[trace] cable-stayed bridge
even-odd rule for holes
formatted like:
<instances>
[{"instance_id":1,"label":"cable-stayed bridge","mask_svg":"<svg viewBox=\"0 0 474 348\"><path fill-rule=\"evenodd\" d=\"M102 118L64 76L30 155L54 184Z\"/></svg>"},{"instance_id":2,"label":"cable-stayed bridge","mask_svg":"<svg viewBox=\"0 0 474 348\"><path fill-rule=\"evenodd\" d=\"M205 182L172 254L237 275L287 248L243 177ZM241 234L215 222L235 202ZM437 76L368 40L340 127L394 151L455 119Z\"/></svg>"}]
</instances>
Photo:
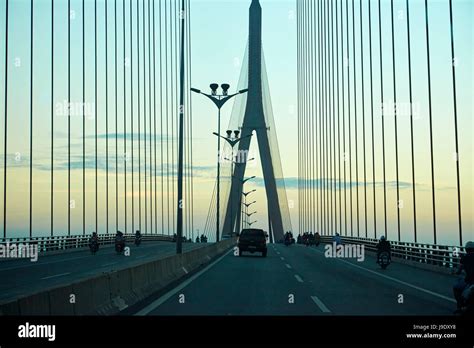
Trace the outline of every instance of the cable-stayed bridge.
<instances>
[{"instance_id":1,"label":"cable-stayed bridge","mask_svg":"<svg viewBox=\"0 0 474 348\"><path fill-rule=\"evenodd\" d=\"M1 10L0 25L5 28L0 47L5 66L1 73L3 166L1 174L3 234L0 273L6 281L1 284L1 314L96 314L177 315L201 314L236 315L317 315L340 314L365 315L447 315L456 307L451 288L465 242L472 240L472 119L472 78L472 32L468 32L473 6L461 1L390 1L308 0L296 2L297 49L298 131L296 145L277 137L278 120L273 112L266 61L279 58L263 55L265 42L276 38L262 38L267 2L249 1L249 38L237 90L243 93L236 97L227 129L238 130L239 144L222 172L222 185L209 194L207 215L198 233L195 210L202 209L197 192L193 125L204 120L192 110L198 99L191 97L191 87L208 82L192 80L193 65L191 47L201 39L192 36L193 2L144 0L20 2L9 0ZM250 256L238 257L235 238L242 228L251 226L244 187L251 147L257 145L269 220L259 224L268 234L268 255L264 258ZM289 202L280 150L282 146L294 146L298 163L298 203ZM383 272L375 262L376 241L383 234L392 244L392 265ZM311 232L321 234L321 246L280 245L288 230L295 236ZM126 255L117 255L113 248L115 231L124 231L128 247ZM90 255L87 242L92 231L99 232L100 248L98 254ZM340 234L345 247L340 255L330 252L334 235ZM132 234L138 229L143 235L143 244L135 247ZM179 302L182 294L187 298L185 305Z\"/></svg>"}]
</instances>

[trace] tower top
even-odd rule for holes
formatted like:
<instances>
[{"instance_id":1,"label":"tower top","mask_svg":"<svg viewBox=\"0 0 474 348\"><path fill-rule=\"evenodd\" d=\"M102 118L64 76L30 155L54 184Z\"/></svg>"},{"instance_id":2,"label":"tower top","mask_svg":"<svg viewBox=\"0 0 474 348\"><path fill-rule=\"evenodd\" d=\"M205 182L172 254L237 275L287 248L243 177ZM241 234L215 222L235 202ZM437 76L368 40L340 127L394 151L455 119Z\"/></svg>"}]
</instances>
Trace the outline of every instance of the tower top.
<instances>
[{"instance_id":1,"label":"tower top","mask_svg":"<svg viewBox=\"0 0 474 348\"><path fill-rule=\"evenodd\" d=\"M251 6L255 6L253 5L257 6L260 6L259 0L252 0Z\"/></svg>"}]
</instances>

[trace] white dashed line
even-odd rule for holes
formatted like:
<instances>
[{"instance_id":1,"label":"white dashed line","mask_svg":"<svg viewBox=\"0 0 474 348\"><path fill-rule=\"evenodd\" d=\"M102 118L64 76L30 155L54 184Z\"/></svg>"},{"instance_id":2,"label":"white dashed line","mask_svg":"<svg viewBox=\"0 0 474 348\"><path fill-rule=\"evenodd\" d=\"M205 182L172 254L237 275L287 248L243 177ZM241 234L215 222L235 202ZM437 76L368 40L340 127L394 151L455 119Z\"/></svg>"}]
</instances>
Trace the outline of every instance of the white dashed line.
<instances>
[{"instance_id":1,"label":"white dashed line","mask_svg":"<svg viewBox=\"0 0 474 348\"><path fill-rule=\"evenodd\" d=\"M320 299L316 296L311 296L311 298L321 310L322 312L329 313L330 311Z\"/></svg>"},{"instance_id":2,"label":"white dashed line","mask_svg":"<svg viewBox=\"0 0 474 348\"><path fill-rule=\"evenodd\" d=\"M296 277L297 281L303 283L303 282L302 278L298 275L295 274L295 279Z\"/></svg>"},{"instance_id":3,"label":"white dashed line","mask_svg":"<svg viewBox=\"0 0 474 348\"><path fill-rule=\"evenodd\" d=\"M293 268L288 264L285 264L285 266L289 269Z\"/></svg>"},{"instance_id":4,"label":"white dashed line","mask_svg":"<svg viewBox=\"0 0 474 348\"><path fill-rule=\"evenodd\" d=\"M64 273L51 276L40 278L43 280L54 278L59 277L66 275L72 274L69 271L68 273Z\"/></svg>"},{"instance_id":5,"label":"white dashed line","mask_svg":"<svg viewBox=\"0 0 474 348\"><path fill-rule=\"evenodd\" d=\"M415 285L409 283L387 275L381 274L380 273L352 263L345 260L339 259L339 261L340 261L351 266L368 272L381 277L398 283L426 293L445 300L451 302L455 303L457 302L453 299L449 297L443 295ZM320 254L324 254L324 252L318 250L314 250Z\"/></svg>"}]
</instances>

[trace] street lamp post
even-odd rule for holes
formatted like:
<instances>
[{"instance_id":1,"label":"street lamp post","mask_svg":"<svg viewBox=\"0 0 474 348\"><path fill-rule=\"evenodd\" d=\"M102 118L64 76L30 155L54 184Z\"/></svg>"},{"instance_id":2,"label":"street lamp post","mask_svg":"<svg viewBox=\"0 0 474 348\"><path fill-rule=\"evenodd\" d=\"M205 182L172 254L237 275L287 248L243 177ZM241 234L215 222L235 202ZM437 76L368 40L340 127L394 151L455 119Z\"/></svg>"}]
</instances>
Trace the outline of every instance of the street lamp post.
<instances>
[{"instance_id":1,"label":"street lamp post","mask_svg":"<svg viewBox=\"0 0 474 348\"><path fill-rule=\"evenodd\" d=\"M185 107L184 103L185 63L184 51L185 43L185 20L186 16L182 15L180 22L181 31L180 42L180 46L181 50L180 55L180 78L179 121L178 144L178 160L177 204L177 234L176 253L181 255L182 251L183 220L183 206L182 202L183 196L183 173L184 151L184 113ZM181 13L185 14L185 1L181 0Z\"/></svg>"},{"instance_id":2,"label":"street lamp post","mask_svg":"<svg viewBox=\"0 0 474 348\"><path fill-rule=\"evenodd\" d=\"M232 154L231 159L228 158L224 158L227 160L231 162L231 178L230 201L230 213L231 219L232 221L233 207L233 199L232 190L234 178L234 164L241 164L254 160L254 158L249 159L245 158L244 162L239 160L234 162L233 157L234 157L233 150L234 146L241 140L252 136L252 134L249 135L243 138L238 138L239 132L238 130L234 131L235 137L236 138L231 138L232 131L228 130L227 133L227 138L223 138L231 145L232 150ZM232 237L233 233L234 225L231 221L230 228L230 237ZM240 198L239 201L240 203Z\"/></svg>"},{"instance_id":3,"label":"street lamp post","mask_svg":"<svg viewBox=\"0 0 474 348\"><path fill-rule=\"evenodd\" d=\"M255 222L256 224L257 220L254 221L250 223L246 223L249 225L250 228Z\"/></svg>"},{"instance_id":4,"label":"street lamp post","mask_svg":"<svg viewBox=\"0 0 474 348\"><path fill-rule=\"evenodd\" d=\"M255 178L256 178L256 176L253 176L249 177L245 179L241 179L242 187L243 189L243 187L247 181L251 180ZM242 212L241 216L242 214L242 226L244 222L244 215ZM242 205L242 200L241 198L243 197L240 197L240 203L238 204ZM246 195L245 197L245 204L246 202Z\"/></svg>"},{"instance_id":5,"label":"street lamp post","mask_svg":"<svg viewBox=\"0 0 474 348\"><path fill-rule=\"evenodd\" d=\"M255 214L257 213L257 211L253 211L255 212L249 213L244 214L247 216L247 221L249 221L250 217Z\"/></svg>"},{"instance_id":6,"label":"street lamp post","mask_svg":"<svg viewBox=\"0 0 474 348\"><path fill-rule=\"evenodd\" d=\"M255 190L257 189L253 189L253 190L246 192L242 192L242 193L244 197L244 204L247 203L247 196L252 193L257 191ZM246 210L244 209L242 212L241 216L242 218L242 225L244 224L246 220L245 219L244 214L246 214Z\"/></svg>"},{"instance_id":7,"label":"street lamp post","mask_svg":"<svg viewBox=\"0 0 474 348\"><path fill-rule=\"evenodd\" d=\"M245 214L247 214L248 208L250 206L255 203L257 202L255 201L254 201L250 203L249 204L245 203L244 204L246 208L245 210ZM249 227L250 226L252 225L249 225L248 221L246 221L246 223Z\"/></svg>"},{"instance_id":8,"label":"street lamp post","mask_svg":"<svg viewBox=\"0 0 474 348\"><path fill-rule=\"evenodd\" d=\"M218 129L217 134L220 138L221 109L226 102L236 95L246 93L248 89L241 90L234 94L228 95L229 84L221 84L222 94L218 95L216 90L220 87L217 83L213 83L210 85L211 91L211 95L202 92L201 90L195 88L191 88L191 91L196 93L201 94L209 98L215 105L218 109ZM220 223L219 219L220 211L220 140L218 137L218 142L217 146L218 150L217 177L217 182L216 223L216 244L219 240L219 229Z\"/></svg>"}]
</instances>

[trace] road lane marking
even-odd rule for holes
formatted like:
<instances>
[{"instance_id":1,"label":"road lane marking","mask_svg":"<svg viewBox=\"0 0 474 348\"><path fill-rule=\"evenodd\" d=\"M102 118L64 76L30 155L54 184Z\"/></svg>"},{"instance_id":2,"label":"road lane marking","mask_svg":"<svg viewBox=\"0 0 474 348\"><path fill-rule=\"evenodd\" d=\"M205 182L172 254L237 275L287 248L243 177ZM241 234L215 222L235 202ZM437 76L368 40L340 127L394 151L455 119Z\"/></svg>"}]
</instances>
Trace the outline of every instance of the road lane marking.
<instances>
[{"instance_id":1,"label":"road lane marking","mask_svg":"<svg viewBox=\"0 0 474 348\"><path fill-rule=\"evenodd\" d=\"M303 283L303 281L301 277L299 275L295 274L295 279L296 277L297 281Z\"/></svg>"},{"instance_id":2,"label":"road lane marking","mask_svg":"<svg viewBox=\"0 0 474 348\"><path fill-rule=\"evenodd\" d=\"M18 266L6 268L0 268L0 272L2 271L6 271L18 269L23 268L28 268L32 266L39 266L51 264L68 261L76 260L91 257L89 256L81 256L83 257L69 258L63 260L59 260L50 262L30 262L29 264ZM60 255L62 254L57 254Z\"/></svg>"},{"instance_id":3,"label":"road lane marking","mask_svg":"<svg viewBox=\"0 0 474 348\"><path fill-rule=\"evenodd\" d=\"M283 262L285 259L284 257L280 257Z\"/></svg>"},{"instance_id":4,"label":"road lane marking","mask_svg":"<svg viewBox=\"0 0 474 348\"><path fill-rule=\"evenodd\" d=\"M234 251L231 249L223 255L205 268L189 278L176 287L165 294L144 308L138 312L133 315L136 316L144 316L148 314L153 311L180 291L186 287L195 280L210 269L219 262L230 253Z\"/></svg>"},{"instance_id":5,"label":"road lane marking","mask_svg":"<svg viewBox=\"0 0 474 348\"><path fill-rule=\"evenodd\" d=\"M289 269L293 268L288 264L285 264L285 266Z\"/></svg>"},{"instance_id":6,"label":"road lane marking","mask_svg":"<svg viewBox=\"0 0 474 348\"><path fill-rule=\"evenodd\" d=\"M72 274L69 271L68 273L64 273L51 276L40 278L43 280L54 278L59 277L66 275Z\"/></svg>"},{"instance_id":7,"label":"road lane marking","mask_svg":"<svg viewBox=\"0 0 474 348\"><path fill-rule=\"evenodd\" d=\"M188 274L188 272L184 266L182 268L185 273Z\"/></svg>"},{"instance_id":8,"label":"road lane marking","mask_svg":"<svg viewBox=\"0 0 474 348\"><path fill-rule=\"evenodd\" d=\"M320 299L316 296L311 296L311 298L321 310L321 311L326 313L330 313L330 311Z\"/></svg>"},{"instance_id":9,"label":"road lane marking","mask_svg":"<svg viewBox=\"0 0 474 348\"><path fill-rule=\"evenodd\" d=\"M393 277L388 276L380 273L352 263L345 260L339 259L338 260L345 263L349 265L366 271L376 275L384 278L412 288L429 294L436 297L440 298L453 303L456 303L456 300L438 293L432 291L412 284L406 282ZM314 250L321 254L324 254L324 252L313 249Z\"/></svg>"},{"instance_id":10,"label":"road lane marking","mask_svg":"<svg viewBox=\"0 0 474 348\"><path fill-rule=\"evenodd\" d=\"M378 273L378 272L356 265L344 260L339 260L354 267L359 268L366 271L387 279L391 280L398 283L418 290L432 295L446 300L455 303L457 302L453 299L449 297L437 293L406 282L386 275Z\"/></svg>"}]
</instances>

